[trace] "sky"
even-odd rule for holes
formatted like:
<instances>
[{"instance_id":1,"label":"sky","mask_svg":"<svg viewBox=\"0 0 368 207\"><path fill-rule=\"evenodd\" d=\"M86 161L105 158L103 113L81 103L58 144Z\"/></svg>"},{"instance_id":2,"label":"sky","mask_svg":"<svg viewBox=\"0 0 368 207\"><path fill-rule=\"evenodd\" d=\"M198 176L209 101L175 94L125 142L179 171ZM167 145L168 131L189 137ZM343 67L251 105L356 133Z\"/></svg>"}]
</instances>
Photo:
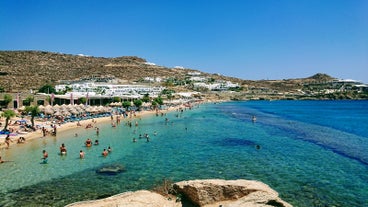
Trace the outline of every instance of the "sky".
<instances>
[{"instance_id":1,"label":"sky","mask_svg":"<svg viewBox=\"0 0 368 207\"><path fill-rule=\"evenodd\" d=\"M138 56L158 65L169 67L181 66L210 73L216 73L248 80L267 80L309 77L317 73L325 73L337 78L352 79L368 83L368 0L362 0L108 0L0 0L0 50L37 50L73 54L82 54L99 57Z\"/></svg>"}]
</instances>

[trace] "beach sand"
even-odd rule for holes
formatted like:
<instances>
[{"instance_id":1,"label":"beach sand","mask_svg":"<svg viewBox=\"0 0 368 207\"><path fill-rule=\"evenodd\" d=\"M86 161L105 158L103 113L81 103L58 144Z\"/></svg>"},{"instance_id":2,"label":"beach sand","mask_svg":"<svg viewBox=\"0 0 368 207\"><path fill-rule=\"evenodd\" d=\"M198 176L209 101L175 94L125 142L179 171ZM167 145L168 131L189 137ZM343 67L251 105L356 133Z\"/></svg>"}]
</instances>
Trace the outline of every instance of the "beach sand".
<instances>
[{"instance_id":1,"label":"beach sand","mask_svg":"<svg viewBox=\"0 0 368 207\"><path fill-rule=\"evenodd\" d=\"M75 129L77 128L86 127L87 124L92 124L93 128L101 124L111 123L111 118L109 115L108 117L92 118L80 121L81 126L76 125L79 122L70 122L59 125L57 125L57 134L63 133L63 132ZM16 136L10 136L11 139L10 146L17 145L17 141L19 137L24 137L26 141L24 143L30 142L35 139L43 138L49 138L54 136L48 134L44 137L41 128L33 132L29 132L26 134L19 134ZM136 116L133 116L124 118L121 115L121 121L138 119L146 116L153 115L157 113L154 109L149 111L139 111L135 112ZM158 111L158 113L165 113L177 110L181 108L185 108L185 105L178 105L180 106L170 107L166 109ZM38 120L37 121L35 117L35 126L39 125L43 126L51 124L50 121L46 122ZM5 143L5 139L3 137L0 141L0 149L3 149L7 147ZM16 117L11 119L12 124L13 123L21 118ZM0 121L3 127L5 124L5 120L3 117ZM19 125L15 126L8 126L8 129L13 128L18 129ZM30 117L22 118L28 122L26 123L30 123ZM114 123L116 120L118 115L113 115ZM49 131L53 129L48 128Z\"/></svg>"}]
</instances>

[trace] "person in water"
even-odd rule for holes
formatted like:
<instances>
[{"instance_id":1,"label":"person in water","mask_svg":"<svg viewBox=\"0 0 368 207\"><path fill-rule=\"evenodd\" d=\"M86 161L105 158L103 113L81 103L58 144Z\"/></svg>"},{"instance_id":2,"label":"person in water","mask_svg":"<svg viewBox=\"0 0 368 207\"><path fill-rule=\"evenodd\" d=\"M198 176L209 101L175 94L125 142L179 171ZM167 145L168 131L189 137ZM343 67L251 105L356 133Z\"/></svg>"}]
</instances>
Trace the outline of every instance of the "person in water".
<instances>
[{"instance_id":1,"label":"person in water","mask_svg":"<svg viewBox=\"0 0 368 207\"><path fill-rule=\"evenodd\" d=\"M48 159L48 154L46 150L43 150L42 153L43 153L43 157L41 158L43 161L43 163L47 163Z\"/></svg>"},{"instance_id":2,"label":"person in water","mask_svg":"<svg viewBox=\"0 0 368 207\"><path fill-rule=\"evenodd\" d=\"M62 145L60 147L60 153L61 155L65 155L67 151L67 150L64 143L62 143Z\"/></svg>"},{"instance_id":3,"label":"person in water","mask_svg":"<svg viewBox=\"0 0 368 207\"><path fill-rule=\"evenodd\" d=\"M88 138L85 143L86 146L88 147L92 146L92 142L90 138Z\"/></svg>"},{"instance_id":4,"label":"person in water","mask_svg":"<svg viewBox=\"0 0 368 207\"><path fill-rule=\"evenodd\" d=\"M94 143L94 145L99 145L99 141L96 139Z\"/></svg>"},{"instance_id":5,"label":"person in water","mask_svg":"<svg viewBox=\"0 0 368 207\"><path fill-rule=\"evenodd\" d=\"M105 148L102 153L102 156L106 157L108 154L108 152Z\"/></svg>"},{"instance_id":6,"label":"person in water","mask_svg":"<svg viewBox=\"0 0 368 207\"><path fill-rule=\"evenodd\" d=\"M107 150L109 153L112 152L112 148L109 146Z\"/></svg>"},{"instance_id":7,"label":"person in water","mask_svg":"<svg viewBox=\"0 0 368 207\"><path fill-rule=\"evenodd\" d=\"M81 149L79 155L81 160L82 159L83 159L85 155L85 154Z\"/></svg>"}]
</instances>

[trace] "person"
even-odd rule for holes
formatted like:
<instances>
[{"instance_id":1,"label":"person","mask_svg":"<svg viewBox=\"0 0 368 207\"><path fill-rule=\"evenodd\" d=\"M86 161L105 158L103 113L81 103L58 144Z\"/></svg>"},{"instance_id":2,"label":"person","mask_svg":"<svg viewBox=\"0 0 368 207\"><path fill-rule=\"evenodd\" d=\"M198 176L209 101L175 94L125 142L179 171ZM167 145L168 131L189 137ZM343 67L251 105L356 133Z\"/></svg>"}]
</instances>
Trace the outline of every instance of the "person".
<instances>
[{"instance_id":1,"label":"person","mask_svg":"<svg viewBox=\"0 0 368 207\"><path fill-rule=\"evenodd\" d=\"M108 154L108 152L105 148L102 153L102 156L106 157Z\"/></svg>"},{"instance_id":2,"label":"person","mask_svg":"<svg viewBox=\"0 0 368 207\"><path fill-rule=\"evenodd\" d=\"M86 146L88 147L92 146L92 142L90 138L88 138L85 143Z\"/></svg>"},{"instance_id":3,"label":"person","mask_svg":"<svg viewBox=\"0 0 368 207\"><path fill-rule=\"evenodd\" d=\"M17 141L18 144L23 143L25 142L25 138L23 137L19 137Z\"/></svg>"},{"instance_id":4,"label":"person","mask_svg":"<svg viewBox=\"0 0 368 207\"><path fill-rule=\"evenodd\" d=\"M137 141L136 138L133 138L133 142L136 142Z\"/></svg>"},{"instance_id":5,"label":"person","mask_svg":"<svg viewBox=\"0 0 368 207\"><path fill-rule=\"evenodd\" d=\"M12 142L13 142L10 138L9 136L11 135L8 134L5 139L5 142L7 146L6 149L8 149L11 141Z\"/></svg>"},{"instance_id":6,"label":"person","mask_svg":"<svg viewBox=\"0 0 368 207\"><path fill-rule=\"evenodd\" d=\"M109 146L107 151L110 153L111 151L112 153L112 148Z\"/></svg>"},{"instance_id":7,"label":"person","mask_svg":"<svg viewBox=\"0 0 368 207\"><path fill-rule=\"evenodd\" d=\"M85 154L81 149L79 155L81 160L82 159L83 159L85 155Z\"/></svg>"},{"instance_id":8,"label":"person","mask_svg":"<svg viewBox=\"0 0 368 207\"><path fill-rule=\"evenodd\" d=\"M99 129L100 128L96 127L96 134L98 137L99 133Z\"/></svg>"},{"instance_id":9,"label":"person","mask_svg":"<svg viewBox=\"0 0 368 207\"><path fill-rule=\"evenodd\" d=\"M62 145L60 147L60 154L62 155L66 155L66 153L67 151L64 143L62 143Z\"/></svg>"},{"instance_id":10,"label":"person","mask_svg":"<svg viewBox=\"0 0 368 207\"><path fill-rule=\"evenodd\" d=\"M99 145L99 142L96 138L94 145Z\"/></svg>"},{"instance_id":11,"label":"person","mask_svg":"<svg viewBox=\"0 0 368 207\"><path fill-rule=\"evenodd\" d=\"M43 155L43 158L41 158L43 161L43 163L47 163L48 159L48 154L46 150L44 150L42 151Z\"/></svg>"}]
</instances>

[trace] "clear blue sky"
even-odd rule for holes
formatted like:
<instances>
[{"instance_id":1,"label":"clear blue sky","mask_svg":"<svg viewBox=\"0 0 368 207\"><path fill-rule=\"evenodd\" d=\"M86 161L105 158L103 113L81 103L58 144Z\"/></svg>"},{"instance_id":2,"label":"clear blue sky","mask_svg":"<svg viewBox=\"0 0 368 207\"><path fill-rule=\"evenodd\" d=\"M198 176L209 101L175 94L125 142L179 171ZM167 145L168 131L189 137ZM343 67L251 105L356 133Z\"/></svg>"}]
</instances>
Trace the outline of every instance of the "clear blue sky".
<instances>
[{"instance_id":1,"label":"clear blue sky","mask_svg":"<svg viewBox=\"0 0 368 207\"><path fill-rule=\"evenodd\" d=\"M317 73L326 73L334 77L359 80L368 83L368 0L220 0L97 0L0 0L0 50L39 50L72 54L83 54L102 57L139 56L150 62L169 67L179 66L251 80L268 79L281 79L307 77Z\"/></svg>"}]
</instances>

